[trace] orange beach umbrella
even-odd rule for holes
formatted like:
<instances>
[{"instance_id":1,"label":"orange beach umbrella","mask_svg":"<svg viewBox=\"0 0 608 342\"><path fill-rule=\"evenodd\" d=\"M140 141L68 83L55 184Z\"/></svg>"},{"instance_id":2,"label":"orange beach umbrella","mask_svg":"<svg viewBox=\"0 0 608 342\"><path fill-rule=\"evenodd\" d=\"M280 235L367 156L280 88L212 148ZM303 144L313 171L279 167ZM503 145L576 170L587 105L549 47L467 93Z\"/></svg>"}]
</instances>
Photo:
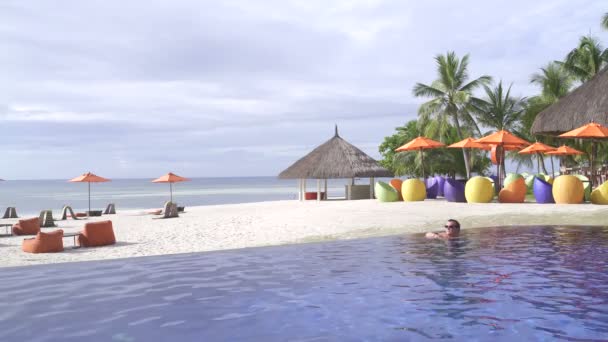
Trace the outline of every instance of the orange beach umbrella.
<instances>
[{"instance_id":1,"label":"orange beach umbrella","mask_svg":"<svg viewBox=\"0 0 608 342\"><path fill-rule=\"evenodd\" d=\"M594 169L593 161L596 148L597 140L602 139L608 138L608 128L594 122L588 124L573 130L569 131L558 136L558 137L565 138L588 139L592 139L592 149L590 157L590 170L591 174L590 181L592 186L593 179Z\"/></svg>"},{"instance_id":2,"label":"orange beach umbrella","mask_svg":"<svg viewBox=\"0 0 608 342\"><path fill-rule=\"evenodd\" d=\"M470 137L450 145L446 147L449 148L474 148L488 150L491 148L489 146L485 144L477 143L474 138Z\"/></svg>"},{"instance_id":3,"label":"orange beach umbrella","mask_svg":"<svg viewBox=\"0 0 608 342\"><path fill-rule=\"evenodd\" d=\"M581 155L585 153L565 145L563 145L552 151L546 152L546 154L550 155L552 158L554 154L555 155L561 156L568 155Z\"/></svg>"},{"instance_id":4,"label":"orange beach umbrella","mask_svg":"<svg viewBox=\"0 0 608 342\"><path fill-rule=\"evenodd\" d=\"M96 175L90 172L87 172L87 173L69 180L69 182L87 182L88 184L88 210L87 215L91 210L90 188L90 183L108 182L111 179L107 179Z\"/></svg>"},{"instance_id":5,"label":"orange beach umbrella","mask_svg":"<svg viewBox=\"0 0 608 342\"><path fill-rule=\"evenodd\" d=\"M160 177L156 179L152 180L152 182L157 183L169 183L170 185L170 199L172 203L172 184L178 182L189 181L190 179L176 175L170 172L169 173Z\"/></svg>"},{"instance_id":6,"label":"orange beach umbrella","mask_svg":"<svg viewBox=\"0 0 608 342\"><path fill-rule=\"evenodd\" d=\"M522 139L505 130L502 130L476 140L477 143L493 145L497 146L496 147L496 151L498 154L497 166L497 170L498 188L501 188L502 182L502 178L499 171L501 166L504 162L504 152L506 148L521 147L529 145L529 142Z\"/></svg>"},{"instance_id":7,"label":"orange beach umbrella","mask_svg":"<svg viewBox=\"0 0 608 342\"><path fill-rule=\"evenodd\" d=\"M423 179L425 178L424 171L424 162L423 149L429 149L436 148L445 146L445 144L425 137L419 136L399 148L395 149L396 152L400 152L418 150L421 156L421 160L422 172Z\"/></svg>"},{"instance_id":8,"label":"orange beach umbrella","mask_svg":"<svg viewBox=\"0 0 608 342\"><path fill-rule=\"evenodd\" d=\"M563 145L553 150L555 151L550 151L545 154L552 155L580 155L585 153L565 145Z\"/></svg>"},{"instance_id":9,"label":"orange beach umbrella","mask_svg":"<svg viewBox=\"0 0 608 342\"><path fill-rule=\"evenodd\" d=\"M531 145L523 149L518 152L520 154L536 154L539 160L539 165L541 161L544 165L544 161L541 154L545 153L556 150L555 149L555 148L551 146L544 144L540 142L536 142ZM554 175L553 161L551 159L552 171L552 178ZM540 173L540 170L537 171Z\"/></svg>"}]
</instances>

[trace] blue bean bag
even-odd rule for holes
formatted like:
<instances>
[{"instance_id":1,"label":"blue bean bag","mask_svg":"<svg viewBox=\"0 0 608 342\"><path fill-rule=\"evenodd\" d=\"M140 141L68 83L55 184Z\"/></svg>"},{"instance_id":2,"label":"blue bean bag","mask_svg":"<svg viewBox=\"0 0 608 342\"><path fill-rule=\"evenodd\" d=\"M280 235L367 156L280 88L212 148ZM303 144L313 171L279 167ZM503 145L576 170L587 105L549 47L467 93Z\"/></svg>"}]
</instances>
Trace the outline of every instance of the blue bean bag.
<instances>
[{"instance_id":1,"label":"blue bean bag","mask_svg":"<svg viewBox=\"0 0 608 342\"><path fill-rule=\"evenodd\" d=\"M454 179L448 179L445 179L444 190L444 196L448 202L466 202L465 193L465 185L461 182Z\"/></svg>"},{"instance_id":2,"label":"blue bean bag","mask_svg":"<svg viewBox=\"0 0 608 342\"><path fill-rule=\"evenodd\" d=\"M426 190L426 198L431 199L436 199L438 194L438 183L436 179L434 178L428 178L425 180Z\"/></svg>"},{"instance_id":3,"label":"blue bean bag","mask_svg":"<svg viewBox=\"0 0 608 342\"><path fill-rule=\"evenodd\" d=\"M435 179L438 183L438 188L437 195L442 197L446 197L444 195L444 192L445 178L441 176L435 176Z\"/></svg>"},{"instance_id":4,"label":"blue bean bag","mask_svg":"<svg viewBox=\"0 0 608 342\"><path fill-rule=\"evenodd\" d=\"M537 203L555 203L552 192L552 184L549 183L537 177L535 177L533 181L533 192Z\"/></svg>"}]
</instances>

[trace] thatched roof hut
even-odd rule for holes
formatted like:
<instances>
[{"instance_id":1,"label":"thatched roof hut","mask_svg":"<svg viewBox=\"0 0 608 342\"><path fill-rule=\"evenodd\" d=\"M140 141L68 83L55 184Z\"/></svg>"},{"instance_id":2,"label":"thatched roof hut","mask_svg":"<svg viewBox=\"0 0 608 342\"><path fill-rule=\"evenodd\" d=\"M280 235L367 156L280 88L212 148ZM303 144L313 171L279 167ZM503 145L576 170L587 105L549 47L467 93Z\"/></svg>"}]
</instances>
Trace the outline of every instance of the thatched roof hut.
<instances>
[{"instance_id":1,"label":"thatched roof hut","mask_svg":"<svg viewBox=\"0 0 608 342\"><path fill-rule=\"evenodd\" d=\"M339 136L337 127L336 125L334 137L316 148L311 152L297 161L278 175L280 179L319 179L385 177L393 177L392 173L378 164L378 162L353 145L344 140Z\"/></svg>"},{"instance_id":2,"label":"thatched roof hut","mask_svg":"<svg viewBox=\"0 0 608 342\"><path fill-rule=\"evenodd\" d=\"M593 121L602 125L608 126L608 68L604 68L594 77L537 115L531 129L531 133L538 134L556 135L580 127Z\"/></svg>"}]
</instances>

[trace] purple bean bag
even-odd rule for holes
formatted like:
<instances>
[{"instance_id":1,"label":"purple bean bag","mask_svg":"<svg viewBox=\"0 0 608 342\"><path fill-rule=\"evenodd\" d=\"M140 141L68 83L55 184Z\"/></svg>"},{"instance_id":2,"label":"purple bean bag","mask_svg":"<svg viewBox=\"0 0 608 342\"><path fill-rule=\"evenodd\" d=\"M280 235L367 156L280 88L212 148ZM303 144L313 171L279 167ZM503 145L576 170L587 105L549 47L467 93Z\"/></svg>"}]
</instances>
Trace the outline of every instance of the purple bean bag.
<instances>
[{"instance_id":1,"label":"purple bean bag","mask_svg":"<svg viewBox=\"0 0 608 342\"><path fill-rule=\"evenodd\" d=\"M552 184L548 183L545 181L535 176L533 183L533 192L537 203L555 203L552 193Z\"/></svg>"},{"instance_id":2,"label":"purple bean bag","mask_svg":"<svg viewBox=\"0 0 608 342\"><path fill-rule=\"evenodd\" d=\"M425 180L426 188L426 198L429 199L436 199L438 192L438 182L434 179L436 178L428 178Z\"/></svg>"},{"instance_id":3,"label":"purple bean bag","mask_svg":"<svg viewBox=\"0 0 608 342\"><path fill-rule=\"evenodd\" d=\"M435 176L434 178L438 183L438 187L437 196L445 197L444 196L444 192L445 178L441 176Z\"/></svg>"},{"instance_id":4,"label":"purple bean bag","mask_svg":"<svg viewBox=\"0 0 608 342\"><path fill-rule=\"evenodd\" d=\"M447 201L452 202L466 202L465 193L465 185L461 182L454 179L446 178L444 186L444 195Z\"/></svg>"}]
</instances>

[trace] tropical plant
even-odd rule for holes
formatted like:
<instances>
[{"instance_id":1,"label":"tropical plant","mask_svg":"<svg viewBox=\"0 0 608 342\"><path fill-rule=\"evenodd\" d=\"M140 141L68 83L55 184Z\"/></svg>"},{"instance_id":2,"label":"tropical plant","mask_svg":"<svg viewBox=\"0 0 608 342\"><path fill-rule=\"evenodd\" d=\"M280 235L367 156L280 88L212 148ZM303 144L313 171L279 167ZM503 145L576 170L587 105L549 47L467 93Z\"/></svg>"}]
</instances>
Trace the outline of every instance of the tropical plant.
<instances>
[{"instance_id":1,"label":"tropical plant","mask_svg":"<svg viewBox=\"0 0 608 342\"><path fill-rule=\"evenodd\" d=\"M459 140L464 139L463 127L478 128L469 111L470 100L472 92L478 87L491 82L491 77L485 75L470 81L468 71L469 55L465 55L462 59L458 58L454 52L449 52L444 55L435 56L438 78L430 85L418 83L414 86L413 93L416 97L422 97L431 98L431 100L421 105L418 112L420 119L424 122L434 123L425 128L425 135L437 135L443 137L447 135L451 123L455 129ZM469 163L469 154L467 150L462 149L467 179L470 175L471 167Z\"/></svg>"},{"instance_id":2,"label":"tropical plant","mask_svg":"<svg viewBox=\"0 0 608 342\"><path fill-rule=\"evenodd\" d=\"M604 29L608 30L608 13L605 13L603 17L602 16L602 20L601 24Z\"/></svg>"},{"instance_id":3,"label":"tropical plant","mask_svg":"<svg viewBox=\"0 0 608 342\"><path fill-rule=\"evenodd\" d=\"M608 50L604 50L601 44L597 40L596 38L589 36L583 36L580 40L578 46L572 50L566 57L564 62L557 62L563 65L565 69L573 75L577 79L582 82L586 82L590 79L602 69L608 61Z\"/></svg>"}]
</instances>

